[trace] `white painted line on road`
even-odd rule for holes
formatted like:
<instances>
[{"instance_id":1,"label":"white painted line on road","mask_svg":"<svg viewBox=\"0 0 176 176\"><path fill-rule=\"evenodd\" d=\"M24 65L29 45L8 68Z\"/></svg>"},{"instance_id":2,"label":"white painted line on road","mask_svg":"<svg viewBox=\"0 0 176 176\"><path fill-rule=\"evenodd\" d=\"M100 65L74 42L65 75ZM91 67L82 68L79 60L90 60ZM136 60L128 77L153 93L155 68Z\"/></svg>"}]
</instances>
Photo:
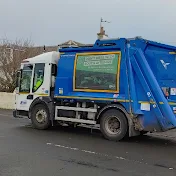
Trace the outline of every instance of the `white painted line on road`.
<instances>
[{"instance_id":1,"label":"white painted line on road","mask_svg":"<svg viewBox=\"0 0 176 176\"><path fill-rule=\"evenodd\" d=\"M79 151L86 153L97 155L100 155L106 157L112 157L114 156L106 155L108 154L97 153L93 151L85 150L80 150L79 148L75 148L67 146L57 144L47 143L45 144L50 145L54 145L52 146L63 148L72 150ZM117 159L124 160L129 160L122 157L116 156L115 156L113 157Z\"/></svg>"},{"instance_id":2,"label":"white painted line on road","mask_svg":"<svg viewBox=\"0 0 176 176\"><path fill-rule=\"evenodd\" d=\"M57 144L49 143L45 143L48 145L54 146L56 147L68 149L72 150L79 151L86 153L97 155L105 157L114 158L119 160L123 160L137 163L142 164L149 165L151 165L147 163L142 161L141 163L141 161L133 160L118 156L112 156L107 154L99 153L92 151L86 150L82 150L78 148L75 148L67 146ZM166 169L172 170L175 168L169 167Z\"/></svg>"},{"instance_id":3,"label":"white painted line on road","mask_svg":"<svg viewBox=\"0 0 176 176\"><path fill-rule=\"evenodd\" d=\"M72 150L80 150L77 148L69 148Z\"/></svg>"},{"instance_id":4,"label":"white painted line on road","mask_svg":"<svg viewBox=\"0 0 176 176\"><path fill-rule=\"evenodd\" d=\"M123 160L128 160L122 157L115 156L115 158Z\"/></svg>"},{"instance_id":5,"label":"white painted line on road","mask_svg":"<svg viewBox=\"0 0 176 176\"><path fill-rule=\"evenodd\" d=\"M52 145L52 143L46 143L46 145Z\"/></svg>"},{"instance_id":6,"label":"white painted line on road","mask_svg":"<svg viewBox=\"0 0 176 176\"><path fill-rule=\"evenodd\" d=\"M54 146L67 149L71 149L71 147L69 147L61 145L56 145Z\"/></svg>"},{"instance_id":7,"label":"white painted line on road","mask_svg":"<svg viewBox=\"0 0 176 176\"><path fill-rule=\"evenodd\" d=\"M66 146L60 145L56 145L58 144L54 145L54 146L67 149L76 150L80 150L78 148L74 148ZM49 143L46 144L51 145L51 143L47 144Z\"/></svg>"},{"instance_id":8,"label":"white painted line on road","mask_svg":"<svg viewBox=\"0 0 176 176\"><path fill-rule=\"evenodd\" d=\"M84 150L80 150L83 152L93 154L98 154L98 153L90 151Z\"/></svg>"}]
</instances>

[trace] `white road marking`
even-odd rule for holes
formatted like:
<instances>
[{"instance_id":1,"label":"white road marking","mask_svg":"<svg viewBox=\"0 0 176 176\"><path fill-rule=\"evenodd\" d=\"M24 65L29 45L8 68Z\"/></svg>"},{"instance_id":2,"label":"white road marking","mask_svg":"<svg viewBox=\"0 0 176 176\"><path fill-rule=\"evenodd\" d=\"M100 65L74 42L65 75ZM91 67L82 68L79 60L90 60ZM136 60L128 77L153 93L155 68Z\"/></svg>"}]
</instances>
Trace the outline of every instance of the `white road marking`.
<instances>
[{"instance_id":1,"label":"white road marking","mask_svg":"<svg viewBox=\"0 0 176 176\"><path fill-rule=\"evenodd\" d=\"M79 151L86 153L97 155L103 156L105 157L116 158L114 159L129 161L141 164L149 165L151 165L145 162L144 163L142 158L142 163L141 161L133 160L128 159L120 156L112 156L107 154L99 153L92 151L86 150L82 150L78 148L75 148L67 146L56 144L50 143L46 143L47 145L51 145L57 147L68 149L72 150ZM169 170L173 170L175 168L169 167L168 168Z\"/></svg>"},{"instance_id":2,"label":"white road marking","mask_svg":"<svg viewBox=\"0 0 176 176\"><path fill-rule=\"evenodd\" d=\"M72 150L80 150L77 148L69 148Z\"/></svg>"},{"instance_id":3,"label":"white road marking","mask_svg":"<svg viewBox=\"0 0 176 176\"><path fill-rule=\"evenodd\" d=\"M116 156L115 158L123 160L127 160L128 159L124 159L126 158Z\"/></svg>"},{"instance_id":4,"label":"white road marking","mask_svg":"<svg viewBox=\"0 0 176 176\"><path fill-rule=\"evenodd\" d=\"M97 153L93 151L85 150L80 150L79 148L75 148L67 146L57 144L47 143L45 144L50 145L54 145L52 146L63 148L72 150L79 151L86 153L97 155L100 155L106 157L112 157L114 156L106 155L108 154ZM124 160L129 160L122 157L116 156L115 156L113 157L117 159Z\"/></svg>"},{"instance_id":5,"label":"white road marking","mask_svg":"<svg viewBox=\"0 0 176 176\"><path fill-rule=\"evenodd\" d=\"M84 150L80 150L83 152L93 154L98 154L98 153L90 151Z\"/></svg>"},{"instance_id":6,"label":"white road marking","mask_svg":"<svg viewBox=\"0 0 176 176\"><path fill-rule=\"evenodd\" d=\"M52 145L52 143L47 143L47 145Z\"/></svg>"},{"instance_id":7,"label":"white road marking","mask_svg":"<svg viewBox=\"0 0 176 176\"><path fill-rule=\"evenodd\" d=\"M74 148L66 146L60 145L56 145L58 144L54 145L54 146L67 149L74 150L80 150L78 148ZM50 145L49 143L48 145Z\"/></svg>"}]
</instances>

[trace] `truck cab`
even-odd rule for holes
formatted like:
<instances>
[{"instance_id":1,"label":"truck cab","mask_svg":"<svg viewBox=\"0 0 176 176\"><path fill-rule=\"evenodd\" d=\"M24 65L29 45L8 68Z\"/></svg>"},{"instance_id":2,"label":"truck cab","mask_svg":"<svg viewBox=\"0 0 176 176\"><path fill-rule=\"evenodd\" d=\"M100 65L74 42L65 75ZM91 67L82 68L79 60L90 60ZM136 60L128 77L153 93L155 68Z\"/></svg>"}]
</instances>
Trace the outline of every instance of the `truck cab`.
<instances>
[{"instance_id":1,"label":"truck cab","mask_svg":"<svg viewBox=\"0 0 176 176\"><path fill-rule=\"evenodd\" d=\"M26 59L21 63L21 67L19 71L18 70L18 75L16 87L15 104L15 108L14 115L20 117L28 116L30 114L28 113L32 102L39 97L51 97L53 94L55 79L57 68L58 61L59 57L59 52L47 52L49 53L44 53L35 57Z\"/></svg>"}]
</instances>

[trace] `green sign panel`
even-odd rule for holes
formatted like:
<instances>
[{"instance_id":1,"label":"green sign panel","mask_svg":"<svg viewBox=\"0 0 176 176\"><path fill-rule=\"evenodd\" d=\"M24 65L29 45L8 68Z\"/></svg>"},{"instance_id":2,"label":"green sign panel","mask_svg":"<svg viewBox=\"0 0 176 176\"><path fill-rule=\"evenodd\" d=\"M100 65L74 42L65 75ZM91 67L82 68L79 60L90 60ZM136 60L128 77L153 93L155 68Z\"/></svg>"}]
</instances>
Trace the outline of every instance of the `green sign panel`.
<instances>
[{"instance_id":1,"label":"green sign panel","mask_svg":"<svg viewBox=\"0 0 176 176\"><path fill-rule=\"evenodd\" d=\"M103 54L99 55L82 55L78 56L77 60L76 69L76 89L83 89L102 90L117 90L117 74L118 64L119 54Z\"/></svg>"},{"instance_id":2,"label":"green sign panel","mask_svg":"<svg viewBox=\"0 0 176 176\"><path fill-rule=\"evenodd\" d=\"M107 54L105 55L92 55L78 56L77 61L77 65L76 70L81 70L95 72L96 72L115 73L113 74L117 73L118 56L120 55L116 54Z\"/></svg>"}]
</instances>

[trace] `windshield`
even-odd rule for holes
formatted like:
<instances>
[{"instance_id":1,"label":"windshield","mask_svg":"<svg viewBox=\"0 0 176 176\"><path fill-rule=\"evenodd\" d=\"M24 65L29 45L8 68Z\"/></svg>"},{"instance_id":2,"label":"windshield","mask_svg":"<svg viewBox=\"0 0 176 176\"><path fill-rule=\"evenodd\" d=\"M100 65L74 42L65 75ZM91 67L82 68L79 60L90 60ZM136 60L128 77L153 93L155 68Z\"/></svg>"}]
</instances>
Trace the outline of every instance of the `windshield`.
<instances>
[{"instance_id":1,"label":"windshield","mask_svg":"<svg viewBox=\"0 0 176 176\"><path fill-rule=\"evenodd\" d=\"M33 66L31 65L25 65L22 71L21 79L20 84L20 92L27 93L31 92L30 91L30 87L31 83L32 72Z\"/></svg>"}]
</instances>

